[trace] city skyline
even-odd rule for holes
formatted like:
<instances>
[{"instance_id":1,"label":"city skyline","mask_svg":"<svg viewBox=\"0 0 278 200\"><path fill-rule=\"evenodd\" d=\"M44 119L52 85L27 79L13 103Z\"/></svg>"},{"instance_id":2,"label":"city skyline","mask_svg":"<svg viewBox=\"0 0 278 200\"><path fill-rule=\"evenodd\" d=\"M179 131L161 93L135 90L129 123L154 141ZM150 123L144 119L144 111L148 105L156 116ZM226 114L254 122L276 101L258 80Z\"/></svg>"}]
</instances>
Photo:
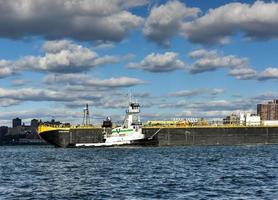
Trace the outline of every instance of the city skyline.
<instances>
[{"instance_id":1,"label":"city skyline","mask_svg":"<svg viewBox=\"0 0 278 200\"><path fill-rule=\"evenodd\" d=\"M2 48L0 52L0 125L10 125L12 118L18 117L27 122L34 118L45 120L56 119L60 121L78 124L82 122L82 108L88 103L95 123L110 115L115 122L123 116L129 99L128 95L131 91L142 106L142 119L163 119L189 117L222 118L234 112L256 112L256 105L270 100L277 99L278 59L275 54L278 50L278 21L278 1L222 1L204 2L200 0L180 1L137 0L125 1L121 0L107 1L82 0L76 1L67 0L49 1L40 1L22 0L8 1L0 0L0 9L1 13L0 44Z\"/></svg>"}]
</instances>

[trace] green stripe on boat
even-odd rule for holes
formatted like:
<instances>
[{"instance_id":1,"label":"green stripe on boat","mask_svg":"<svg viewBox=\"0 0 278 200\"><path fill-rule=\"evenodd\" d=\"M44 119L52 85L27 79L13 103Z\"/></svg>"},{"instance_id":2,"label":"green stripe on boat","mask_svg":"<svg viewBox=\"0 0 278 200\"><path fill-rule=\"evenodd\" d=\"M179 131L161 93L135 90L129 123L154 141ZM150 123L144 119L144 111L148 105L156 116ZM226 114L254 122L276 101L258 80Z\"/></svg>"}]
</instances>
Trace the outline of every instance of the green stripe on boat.
<instances>
[{"instance_id":1,"label":"green stripe on boat","mask_svg":"<svg viewBox=\"0 0 278 200\"><path fill-rule=\"evenodd\" d=\"M124 130L113 130L112 133L116 133L115 132L119 133L124 132L129 132L134 130L132 129L128 129Z\"/></svg>"}]
</instances>

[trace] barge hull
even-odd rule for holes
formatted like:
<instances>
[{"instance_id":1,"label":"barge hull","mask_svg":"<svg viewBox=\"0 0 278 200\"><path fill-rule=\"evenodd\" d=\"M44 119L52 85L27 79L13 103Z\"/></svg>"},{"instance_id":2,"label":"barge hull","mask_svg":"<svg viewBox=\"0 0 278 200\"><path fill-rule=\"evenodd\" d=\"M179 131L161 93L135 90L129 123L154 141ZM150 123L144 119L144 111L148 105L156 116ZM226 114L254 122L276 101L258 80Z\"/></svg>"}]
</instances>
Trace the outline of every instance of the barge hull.
<instances>
[{"instance_id":1,"label":"barge hull","mask_svg":"<svg viewBox=\"0 0 278 200\"><path fill-rule=\"evenodd\" d=\"M142 128L143 133L146 135L146 138L151 138L151 144L155 146L199 146L222 145L247 145L270 144L278 144L278 127L213 127L207 128L196 127L192 128ZM104 129L100 128L92 128L84 129L75 128L68 131L51 131L40 134L42 138L49 143L58 147L73 147L79 143L101 143L104 141L104 137L103 133ZM108 134L112 130L109 128L105 130Z\"/></svg>"},{"instance_id":2,"label":"barge hull","mask_svg":"<svg viewBox=\"0 0 278 200\"><path fill-rule=\"evenodd\" d=\"M246 145L269 144L278 144L278 127L242 127L234 128L218 127L216 128L162 128L161 130L153 128L149 128L143 129L144 133L147 134L155 133L156 131L160 131L154 136L158 142L158 146L198 146L221 145Z\"/></svg>"}]
</instances>

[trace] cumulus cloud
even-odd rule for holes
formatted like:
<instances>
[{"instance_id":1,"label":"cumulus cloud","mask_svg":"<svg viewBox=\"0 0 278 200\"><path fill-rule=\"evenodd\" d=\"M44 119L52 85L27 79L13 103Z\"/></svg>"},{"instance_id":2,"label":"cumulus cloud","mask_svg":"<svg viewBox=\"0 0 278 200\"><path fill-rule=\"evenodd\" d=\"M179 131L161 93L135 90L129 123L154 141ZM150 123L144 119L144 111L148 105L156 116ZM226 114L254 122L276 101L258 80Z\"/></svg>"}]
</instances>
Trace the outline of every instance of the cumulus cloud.
<instances>
[{"instance_id":1,"label":"cumulus cloud","mask_svg":"<svg viewBox=\"0 0 278 200\"><path fill-rule=\"evenodd\" d=\"M0 0L0 11L1 15L0 22L0 37L12 38L15 39L36 36L41 36L47 39L51 39L72 38L78 40L85 40L90 41L94 40L113 41L117 41L122 40L129 31L140 26L143 22L143 18L132 14L129 10L135 7L143 5L147 3L147 1L135 0L130 1L120 0L108 0L104 1L92 0L58 0L54 1L36 0L14 0L12 1Z\"/></svg>"},{"instance_id":2,"label":"cumulus cloud","mask_svg":"<svg viewBox=\"0 0 278 200\"><path fill-rule=\"evenodd\" d=\"M175 1L168 1L165 5L161 5L157 7L152 8L150 14L145 23L143 31L144 35L149 39L155 42L164 46L169 47L171 38L179 33L182 27L182 24L187 20L193 18L191 17L196 17L200 10L199 8L189 8L185 6L185 5L178 1L174 0Z\"/></svg>"},{"instance_id":3,"label":"cumulus cloud","mask_svg":"<svg viewBox=\"0 0 278 200\"><path fill-rule=\"evenodd\" d=\"M215 50L207 51L209 50L202 49L198 49L200 50L196 50L189 53L189 57L196 61L191 65L189 69L189 73L193 74L202 73L208 71L213 71L218 69L223 68L229 69L229 75L231 75L237 78L238 79L250 79L255 77L256 75L256 71L249 66L248 59L246 58L240 58L234 55L224 56Z\"/></svg>"},{"instance_id":4,"label":"cumulus cloud","mask_svg":"<svg viewBox=\"0 0 278 200\"><path fill-rule=\"evenodd\" d=\"M11 62L6 60L0 60L0 79L5 78L14 74L15 74L15 73L12 67L10 66Z\"/></svg>"},{"instance_id":5,"label":"cumulus cloud","mask_svg":"<svg viewBox=\"0 0 278 200\"><path fill-rule=\"evenodd\" d=\"M204 118L215 123L217 122L221 124L223 121L222 119L227 116L232 114L232 113L236 113L238 114L242 111L238 110L235 110L232 112L229 110L221 110L205 111L191 110L193 111L186 110L184 111L183 111L176 117L193 118ZM254 110L246 110L246 112L254 113Z\"/></svg>"},{"instance_id":6,"label":"cumulus cloud","mask_svg":"<svg viewBox=\"0 0 278 200\"><path fill-rule=\"evenodd\" d=\"M82 107L87 103L89 103L89 105L93 105L94 107L108 109L117 109L121 108L123 110L121 111L123 114L124 108L126 108L129 102L129 95L122 90L117 92L117 91L112 90L114 91L110 91L109 95L107 95L107 92L99 93L101 94L101 98L90 100L83 98L85 99L80 99L78 100L65 102L65 105L70 108L81 107ZM144 93L133 93L133 97L137 99L138 101L138 97L142 108L143 109L153 106L153 102L148 101L149 98L147 93L143 92Z\"/></svg>"},{"instance_id":7,"label":"cumulus cloud","mask_svg":"<svg viewBox=\"0 0 278 200\"><path fill-rule=\"evenodd\" d=\"M51 74L46 76L43 80L44 83L49 84L53 84L58 85L56 84L66 85L66 84L74 86L81 86L94 87L98 89L105 88L118 88L129 87L138 85L143 84L146 82L140 79L128 77L114 77L107 79L102 80L100 79L92 78L88 75L82 74L65 74L55 75Z\"/></svg>"},{"instance_id":8,"label":"cumulus cloud","mask_svg":"<svg viewBox=\"0 0 278 200\"><path fill-rule=\"evenodd\" d=\"M268 101L272 101L273 99L277 99L278 93L278 92L268 91L270 92L264 92L266 93L259 94L251 98L254 100L259 103L266 103Z\"/></svg>"},{"instance_id":9,"label":"cumulus cloud","mask_svg":"<svg viewBox=\"0 0 278 200\"><path fill-rule=\"evenodd\" d=\"M274 68L270 67L271 68L266 68L265 70L258 74L257 79L260 81L272 79L274 79L278 80L278 68Z\"/></svg>"},{"instance_id":10,"label":"cumulus cloud","mask_svg":"<svg viewBox=\"0 0 278 200\"><path fill-rule=\"evenodd\" d=\"M111 42L103 41L96 41L94 46L93 49L96 50L103 49L107 49L115 47L115 43Z\"/></svg>"},{"instance_id":11,"label":"cumulus cloud","mask_svg":"<svg viewBox=\"0 0 278 200\"><path fill-rule=\"evenodd\" d=\"M28 88L14 89L10 89L0 88L0 99L8 99L18 101L68 101L72 100L71 94L62 93L57 91L50 90L44 89Z\"/></svg>"},{"instance_id":12,"label":"cumulus cloud","mask_svg":"<svg viewBox=\"0 0 278 200\"><path fill-rule=\"evenodd\" d=\"M44 55L40 56L26 56L15 61L2 61L2 64L9 67L5 67L5 69L9 69L8 74L14 71L20 71L27 70L40 71L60 73L70 73L87 71L97 66L119 62L121 59L125 59L124 57L122 58L119 57L106 55L107 56L100 56L89 48L79 45L67 40L58 40L56 41L49 41L45 42L42 49ZM1 60L0 62L0 68L1 66Z\"/></svg>"},{"instance_id":13,"label":"cumulus cloud","mask_svg":"<svg viewBox=\"0 0 278 200\"><path fill-rule=\"evenodd\" d=\"M7 107L19 104L21 102L18 100L12 99L6 98L8 99L4 98L0 98L0 106L3 107Z\"/></svg>"},{"instance_id":14,"label":"cumulus cloud","mask_svg":"<svg viewBox=\"0 0 278 200\"><path fill-rule=\"evenodd\" d=\"M169 99L165 102L158 104L160 109L176 109L178 114L182 117L204 117L209 118L213 117L222 118L233 113L238 113L247 112L256 113L257 104L262 103L266 103L273 100L273 99L277 98L277 92L270 92L272 91L249 97L241 98L228 99L230 100L224 99L209 100L205 101L201 100L193 101L195 100L188 101L184 99L179 100L173 99ZM178 112L183 109L185 111Z\"/></svg>"},{"instance_id":15,"label":"cumulus cloud","mask_svg":"<svg viewBox=\"0 0 278 200\"><path fill-rule=\"evenodd\" d=\"M0 106L10 106L19 104L27 101L32 102L53 102L62 104L70 107L74 105L77 107L84 106L87 102L95 106L103 107L107 107L111 103L110 107L116 108L118 104L113 104L112 102L117 101L118 95L113 95L117 90L145 83L145 82L139 79L126 77L113 78L101 80L102 79L91 79L86 75L71 74L67 74L63 76L61 75L55 77L50 75L45 78L44 83L53 84L54 88L51 88L52 84L49 88L35 88L33 87L12 89L14 88L0 88ZM129 99L126 97L121 96L118 100L123 104L127 105L123 99ZM72 87L77 87L75 91ZM107 95L107 90L109 90L109 95Z\"/></svg>"},{"instance_id":16,"label":"cumulus cloud","mask_svg":"<svg viewBox=\"0 0 278 200\"><path fill-rule=\"evenodd\" d=\"M237 79L246 80L256 78L256 74L257 74L256 70L253 69L248 67L248 66L244 67L236 67L231 69L230 68L229 75L233 76Z\"/></svg>"},{"instance_id":17,"label":"cumulus cloud","mask_svg":"<svg viewBox=\"0 0 278 200\"><path fill-rule=\"evenodd\" d=\"M252 39L278 39L278 23L276 19L278 18L278 2L269 2L257 1L253 4L241 3L230 3L219 7L214 9L210 9L205 15L190 22L184 23L182 28L184 34L190 41L204 44L225 43L229 42L229 37L237 33L244 33L245 38Z\"/></svg>"},{"instance_id":18,"label":"cumulus cloud","mask_svg":"<svg viewBox=\"0 0 278 200\"><path fill-rule=\"evenodd\" d=\"M174 52L167 52L163 54L156 53L158 54L152 53L150 54L144 58L141 62L137 63L130 63L128 64L128 68L134 68L141 69L146 71L158 73L159 72L168 72L183 68L185 67L185 63L182 61L178 59L178 54Z\"/></svg>"},{"instance_id":19,"label":"cumulus cloud","mask_svg":"<svg viewBox=\"0 0 278 200\"><path fill-rule=\"evenodd\" d=\"M230 101L228 100L216 100L204 102L196 102L188 106L188 107L193 109L209 111L222 110L228 110L232 111L239 110L245 111L246 110L255 109L256 105L253 101L248 100L244 99L237 99L235 100Z\"/></svg>"},{"instance_id":20,"label":"cumulus cloud","mask_svg":"<svg viewBox=\"0 0 278 200\"><path fill-rule=\"evenodd\" d=\"M225 100L221 99L217 100L207 101L200 101L190 102L183 100L173 102L169 102L160 104L159 108L166 109L172 108L179 110L185 110L180 113L182 117L195 117L202 118L200 117L210 118L214 117L218 118L222 118L233 113L238 113L247 112L256 113L256 104L259 102L252 98L248 98L250 99L245 99ZM178 110L177 113L179 113Z\"/></svg>"},{"instance_id":21,"label":"cumulus cloud","mask_svg":"<svg viewBox=\"0 0 278 200\"><path fill-rule=\"evenodd\" d=\"M224 93L225 90L221 88L215 88L211 89L207 88L200 88L202 89L188 90L183 90L175 92L170 94L170 96L179 97L192 97L200 95L208 94L209 95L215 96L219 94Z\"/></svg>"}]
</instances>

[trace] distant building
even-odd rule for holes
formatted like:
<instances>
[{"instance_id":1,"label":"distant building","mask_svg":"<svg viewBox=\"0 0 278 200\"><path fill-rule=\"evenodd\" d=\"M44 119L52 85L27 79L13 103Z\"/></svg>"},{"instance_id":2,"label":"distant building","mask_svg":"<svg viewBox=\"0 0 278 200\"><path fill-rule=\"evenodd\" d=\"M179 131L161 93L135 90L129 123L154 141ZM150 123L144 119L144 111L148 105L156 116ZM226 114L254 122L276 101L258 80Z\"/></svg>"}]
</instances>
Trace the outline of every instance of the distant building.
<instances>
[{"instance_id":1,"label":"distant building","mask_svg":"<svg viewBox=\"0 0 278 200\"><path fill-rule=\"evenodd\" d=\"M12 120L12 127L14 128L22 125L22 120L20 118L16 118Z\"/></svg>"},{"instance_id":2,"label":"distant building","mask_svg":"<svg viewBox=\"0 0 278 200\"><path fill-rule=\"evenodd\" d=\"M30 125L30 129L32 134L37 134L37 130L39 123L40 122L36 119L32 119Z\"/></svg>"},{"instance_id":3,"label":"distant building","mask_svg":"<svg viewBox=\"0 0 278 200\"><path fill-rule=\"evenodd\" d=\"M243 114L243 117L242 116L242 113L241 116L241 124L247 126L257 126L261 125L261 121L260 116L254 114L246 113L247 114ZM242 119L243 118L243 122Z\"/></svg>"},{"instance_id":4,"label":"distant building","mask_svg":"<svg viewBox=\"0 0 278 200\"><path fill-rule=\"evenodd\" d=\"M257 113L261 118L261 120L278 120L278 100L273 100L275 101L271 101L266 104L257 104Z\"/></svg>"},{"instance_id":5,"label":"distant building","mask_svg":"<svg viewBox=\"0 0 278 200\"><path fill-rule=\"evenodd\" d=\"M257 126L261 125L261 121L260 116L256 115L257 114L245 113L240 113L239 115L235 114L232 114L223 119L223 124L226 125L235 125L252 126Z\"/></svg>"},{"instance_id":6,"label":"distant building","mask_svg":"<svg viewBox=\"0 0 278 200\"><path fill-rule=\"evenodd\" d=\"M32 119L30 124L32 128L33 127L38 127L39 121L36 119Z\"/></svg>"},{"instance_id":7,"label":"distant building","mask_svg":"<svg viewBox=\"0 0 278 200\"><path fill-rule=\"evenodd\" d=\"M8 132L8 127L6 126L1 126L0 129L0 137L6 135Z\"/></svg>"},{"instance_id":8,"label":"distant building","mask_svg":"<svg viewBox=\"0 0 278 200\"><path fill-rule=\"evenodd\" d=\"M235 125L239 125L240 123L240 116L235 114L232 114L223 119L223 124L227 125L228 124Z\"/></svg>"},{"instance_id":9,"label":"distant building","mask_svg":"<svg viewBox=\"0 0 278 200\"><path fill-rule=\"evenodd\" d=\"M262 120L262 125L267 126L278 126L278 120L264 120L263 122Z\"/></svg>"},{"instance_id":10,"label":"distant building","mask_svg":"<svg viewBox=\"0 0 278 200\"><path fill-rule=\"evenodd\" d=\"M52 121L47 121L43 123L51 125L57 125L58 126L62 124L60 121L55 121L55 119L50 120Z\"/></svg>"}]
</instances>

